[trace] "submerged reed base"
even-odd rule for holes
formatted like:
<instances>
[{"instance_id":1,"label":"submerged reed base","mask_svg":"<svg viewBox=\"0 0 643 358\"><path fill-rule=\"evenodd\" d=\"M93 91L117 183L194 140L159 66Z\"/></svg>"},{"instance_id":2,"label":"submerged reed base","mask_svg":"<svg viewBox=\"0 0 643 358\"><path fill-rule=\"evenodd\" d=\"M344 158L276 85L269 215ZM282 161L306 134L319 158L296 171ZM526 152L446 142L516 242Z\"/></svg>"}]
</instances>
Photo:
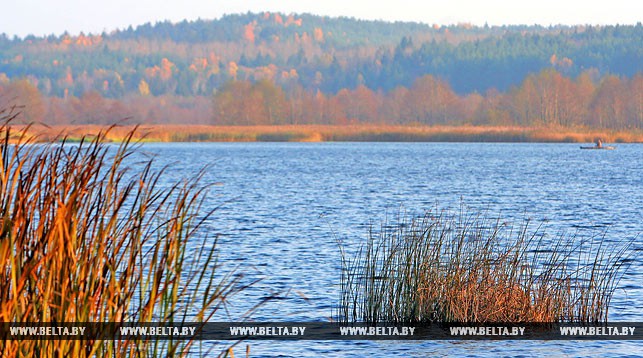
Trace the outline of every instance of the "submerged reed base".
<instances>
[{"instance_id":1,"label":"submerged reed base","mask_svg":"<svg viewBox=\"0 0 643 358\"><path fill-rule=\"evenodd\" d=\"M527 221L515 228L508 224L461 212L460 214L428 213L423 217L391 228L385 225L379 233L371 232L369 239L351 259L342 247L343 266L339 318L340 322L440 323L519 322L607 322L610 301L621 278L632 262L632 242L610 243L603 237L585 240L561 235L552 239L539 229L531 232Z\"/></svg>"},{"instance_id":2,"label":"submerged reed base","mask_svg":"<svg viewBox=\"0 0 643 358\"><path fill-rule=\"evenodd\" d=\"M205 323L225 302L226 298L242 289L238 277L221 273L216 264L216 239L196 234L199 227L210 214L198 216L204 188L198 184L199 177L164 187L160 184L163 171L154 171L151 161L136 164L136 169L128 168L123 162L133 154L132 133L119 145L104 144L105 132L98 133L91 142L35 144L23 131L14 132L6 120L0 127L2 138L0 142L0 322L106 322ZM77 357L100 356L181 356L194 348L193 341L121 340L9 340L1 336L2 357L31 356L70 356Z\"/></svg>"}]
</instances>

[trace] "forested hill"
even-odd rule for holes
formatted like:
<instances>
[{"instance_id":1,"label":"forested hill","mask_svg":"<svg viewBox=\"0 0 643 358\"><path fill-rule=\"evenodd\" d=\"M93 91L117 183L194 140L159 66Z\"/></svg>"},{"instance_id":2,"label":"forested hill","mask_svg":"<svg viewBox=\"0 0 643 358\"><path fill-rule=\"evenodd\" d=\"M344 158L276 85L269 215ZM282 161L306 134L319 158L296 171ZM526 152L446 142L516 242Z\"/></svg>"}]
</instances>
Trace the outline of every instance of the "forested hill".
<instances>
[{"instance_id":1,"label":"forested hill","mask_svg":"<svg viewBox=\"0 0 643 358\"><path fill-rule=\"evenodd\" d=\"M476 27L465 24L447 26L323 17L305 14L289 15L274 13L229 15L217 20L201 20L189 22L148 24L109 33L17 38L0 37L0 84L23 78L36 85L42 95L48 97L80 96L92 90L106 98L122 98L133 95L210 96L230 80L269 81L287 91L297 85L310 92L334 94L343 89L354 89L362 85L374 91L385 93L399 86L409 87L420 77L429 74L446 82L457 94L484 93L491 89L503 91L521 83L528 75L552 67L565 76L573 78L586 71L595 79L610 74L630 78L643 70L643 26L562 26L548 27L532 26Z\"/></svg>"}]
</instances>

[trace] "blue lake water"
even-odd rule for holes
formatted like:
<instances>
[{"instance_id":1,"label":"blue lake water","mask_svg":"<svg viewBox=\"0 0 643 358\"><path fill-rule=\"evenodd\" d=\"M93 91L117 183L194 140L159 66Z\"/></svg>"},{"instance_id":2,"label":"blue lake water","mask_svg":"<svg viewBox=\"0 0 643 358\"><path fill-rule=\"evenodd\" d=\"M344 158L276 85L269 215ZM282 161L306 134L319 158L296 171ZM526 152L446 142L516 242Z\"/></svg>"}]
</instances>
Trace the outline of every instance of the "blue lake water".
<instances>
[{"instance_id":1,"label":"blue lake water","mask_svg":"<svg viewBox=\"0 0 643 358\"><path fill-rule=\"evenodd\" d=\"M166 178L170 181L193 175L205 165L212 164L202 184L214 184L205 199L207 207L221 206L205 226L209 232L219 234L220 259L228 269L236 268L249 279L262 278L260 283L234 297L229 307L230 319L222 314L217 320L235 320L264 297L277 292L283 299L270 301L250 316L257 321L323 321L333 317L339 300L340 256L338 241L355 246L367 239L370 225L377 227L385 220L396 218L401 211L413 216L433 208L458 210L462 203L472 211L517 222L529 218L537 226L542 223L545 231L554 235L564 232L581 236L606 235L607 241L643 237L643 145L624 144L612 151L580 150L578 144L400 143L226 143L186 144L145 144L141 151L156 154L158 163L170 165ZM643 354L643 342L590 341L586 342L472 342L376 342L252 341L251 356L321 356L381 356L488 355L492 356L543 355L587 356L597 353L616 356ZM616 291L610 312L612 321L643 321L643 258L641 254ZM246 348L243 343L236 355L242 355Z\"/></svg>"}]
</instances>

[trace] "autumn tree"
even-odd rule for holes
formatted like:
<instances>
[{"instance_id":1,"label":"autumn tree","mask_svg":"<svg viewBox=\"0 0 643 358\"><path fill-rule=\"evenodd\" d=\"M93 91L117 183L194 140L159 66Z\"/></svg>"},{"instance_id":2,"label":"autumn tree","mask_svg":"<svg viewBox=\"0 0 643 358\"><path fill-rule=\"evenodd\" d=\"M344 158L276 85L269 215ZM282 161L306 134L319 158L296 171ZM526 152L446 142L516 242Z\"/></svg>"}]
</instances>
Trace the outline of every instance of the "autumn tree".
<instances>
[{"instance_id":1,"label":"autumn tree","mask_svg":"<svg viewBox=\"0 0 643 358\"><path fill-rule=\"evenodd\" d=\"M512 87L508 95L507 108L515 124L524 126L536 124L540 119L540 103L538 99L538 91L535 82L535 75L530 75L524 80L520 86Z\"/></svg>"},{"instance_id":2,"label":"autumn tree","mask_svg":"<svg viewBox=\"0 0 643 358\"><path fill-rule=\"evenodd\" d=\"M416 80L410 90L408 101L412 111L413 122L432 124L447 124L450 120L449 115L456 100L457 96L446 82L438 79L431 75L426 75Z\"/></svg>"},{"instance_id":3,"label":"autumn tree","mask_svg":"<svg viewBox=\"0 0 643 358\"><path fill-rule=\"evenodd\" d=\"M288 113L287 114L288 107L285 94L281 87L277 86L272 82L267 80L261 80L252 86L250 101L258 101L258 113L252 113L255 123L260 124L285 124Z\"/></svg>"},{"instance_id":4,"label":"autumn tree","mask_svg":"<svg viewBox=\"0 0 643 358\"><path fill-rule=\"evenodd\" d=\"M263 80L253 84L248 81L231 81L226 84L215 94L213 102L214 111L214 124L239 125L284 124L288 117L288 105L284 91L273 83L267 80Z\"/></svg>"},{"instance_id":5,"label":"autumn tree","mask_svg":"<svg viewBox=\"0 0 643 358\"><path fill-rule=\"evenodd\" d=\"M310 123L323 124L330 124L332 119L332 118L329 112L330 105L327 97L324 93L319 90L318 89L309 102L310 106L305 106L305 113L307 113L307 118L309 118Z\"/></svg>"},{"instance_id":6,"label":"autumn tree","mask_svg":"<svg viewBox=\"0 0 643 358\"><path fill-rule=\"evenodd\" d=\"M454 119L457 119L460 124L466 123L468 124L472 124L476 123L479 112L481 107L484 100L483 96L477 93L473 93L461 98L457 98L457 105L452 107L453 110L452 115Z\"/></svg>"},{"instance_id":7,"label":"autumn tree","mask_svg":"<svg viewBox=\"0 0 643 358\"><path fill-rule=\"evenodd\" d=\"M293 84L290 89L287 100L288 110L288 124L304 124L309 122L312 109L312 97L310 93L304 89L304 87L298 84Z\"/></svg>"},{"instance_id":8,"label":"autumn tree","mask_svg":"<svg viewBox=\"0 0 643 358\"><path fill-rule=\"evenodd\" d=\"M622 129L627 126L626 113L626 103L624 99L624 94L627 93L627 88L623 83L619 77L612 75L608 75L602 79L597 89L593 100L590 107L592 122L593 125L599 128L607 128Z\"/></svg>"},{"instance_id":9,"label":"autumn tree","mask_svg":"<svg viewBox=\"0 0 643 358\"><path fill-rule=\"evenodd\" d=\"M377 95L371 90L361 84L354 90L342 89L336 94L332 100L335 108L335 118L338 123L354 122L367 123L377 122L378 116L378 110L381 102Z\"/></svg>"},{"instance_id":10,"label":"autumn tree","mask_svg":"<svg viewBox=\"0 0 643 358\"><path fill-rule=\"evenodd\" d=\"M45 104L42 96L37 87L28 80L26 79L21 79L12 81L4 86L0 85L0 107L19 106L21 113L19 118L29 123L32 122L39 122L43 120L45 112Z\"/></svg>"},{"instance_id":11,"label":"autumn tree","mask_svg":"<svg viewBox=\"0 0 643 358\"><path fill-rule=\"evenodd\" d=\"M230 81L217 91L214 97L213 104L214 123L221 125L250 125L251 121L246 112L244 99L250 91L252 84L246 81Z\"/></svg>"},{"instance_id":12,"label":"autumn tree","mask_svg":"<svg viewBox=\"0 0 643 358\"><path fill-rule=\"evenodd\" d=\"M327 96L327 105L326 114L328 118L328 123L336 125L346 125L351 123L351 121L355 121L355 119L350 117L350 111L347 109L355 105L354 104L349 89L343 88L337 92L334 96Z\"/></svg>"},{"instance_id":13,"label":"autumn tree","mask_svg":"<svg viewBox=\"0 0 643 358\"><path fill-rule=\"evenodd\" d=\"M102 97L100 93L96 91L90 91L85 93L79 98L73 98L69 100L72 104L74 112L73 121L77 123L88 124L113 124L119 119L111 117L109 109L110 106L108 101Z\"/></svg>"},{"instance_id":14,"label":"autumn tree","mask_svg":"<svg viewBox=\"0 0 643 358\"><path fill-rule=\"evenodd\" d=\"M412 120L411 107L408 102L409 94L409 89L405 87L399 86L388 93L384 98L380 113L380 119L386 123L397 124L406 124Z\"/></svg>"},{"instance_id":15,"label":"autumn tree","mask_svg":"<svg viewBox=\"0 0 643 358\"><path fill-rule=\"evenodd\" d=\"M563 77L560 73L553 69L547 69L537 74L531 74L524 80L520 87L514 88L511 92L511 98L513 105L513 113L519 124L524 125L571 125L575 116L573 111L578 109L574 102L574 84L567 78Z\"/></svg>"},{"instance_id":16,"label":"autumn tree","mask_svg":"<svg viewBox=\"0 0 643 358\"><path fill-rule=\"evenodd\" d=\"M541 72L536 78L537 94L537 99L540 103L539 105L540 119L547 125L573 126L577 124L581 121L584 114L584 108L586 101L587 92L590 88L580 88L579 84L572 81L569 77L565 77L560 73L552 68ZM581 83L584 87L589 84Z\"/></svg>"},{"instance_id":17,"label":"autumn tree","mask_svg":"<svg viewBox=\"0 0 643 358\"><path fill-rule=\"evenodd\" d=\"M590 73L586 71L579 75L574 82L573 91L571 95L570 108L571 115L570 122L566 125L573 126L586 125L588 122L590 107L596 88L595 84L591 77Z\"/></svg>"},{"instance_id":18,"label":"autumn tree","mask_svg":"<svg viewBox=\"0 0 643 358\"><path fill-rule=\"evenodd\" d=\"M627 89L627 95L625 96L626 114L628 120L627 125L628 128L632 128L643 129L643 74L639 73L630 80Z\"/></svg>"},{"instance_id":19,"label":"autumn tree","mask_svg":"<svg viewBox=\"0 0 643 358\"><path fill-rule=\"evenodd\" d=\"M513 104L510 94L501 93L497 89L493 88L485 92L482 101L473 121L474 124L479 125L507 125L518 124L514 113L517 109Z\"/></svg>"}]
</instances>

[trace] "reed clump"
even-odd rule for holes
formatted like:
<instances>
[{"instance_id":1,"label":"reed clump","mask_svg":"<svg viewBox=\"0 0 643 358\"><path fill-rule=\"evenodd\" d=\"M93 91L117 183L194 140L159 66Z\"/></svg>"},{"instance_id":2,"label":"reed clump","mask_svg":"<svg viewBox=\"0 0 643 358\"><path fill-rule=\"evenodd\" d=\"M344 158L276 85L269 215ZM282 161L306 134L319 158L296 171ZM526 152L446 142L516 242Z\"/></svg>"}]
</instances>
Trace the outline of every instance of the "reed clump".
<instances>
[{"instance_id":1,"label":"reed clump","mask_svg":"<svg viewBox=\"0 0 643 358\"><path fill-rule=\"evenodd\" d=\"M211 213L200 213L205 187L199 184L200 176L170 185L162 184L163 170L155 170L151 161L140 162L133 167L126 165L135 152L132 133L119 145L105 143L107 132L100 132L90 142L34 144L35 139L26 135L28 128L15 132L7 120L0 127L0 287L0 322L61 323L65 322L158 323L203 323L208 321L230 296L242 289L238 276L221 273L217 265L215 238L201 235L200 226ZM2 357L29 356L171 356L187 354L193 347L194 341L120 340L11 340L2 336Z\"/></svg>"},{"instance_id":2,"label":"reed clump","mask_svg":"<svg viewBox=\"0 0 643 358\"><path fill-rule=\"evenodd\" d=\"M384 226L379 233L371 232L368 241L350 257L342 247L343 270L341 279L339 320L343 322L386 322L419 324L462 322L470 323L489 322L606 322L610 302L620 279L632 262L632 242L606 243L604 237L595 237L585 240L563 235L551 238L539 228L531 232L528 221L514 227L510 224L464 213L455 214L430 212L423 217L393 226Z\"/></svg>"}]
</instances>

